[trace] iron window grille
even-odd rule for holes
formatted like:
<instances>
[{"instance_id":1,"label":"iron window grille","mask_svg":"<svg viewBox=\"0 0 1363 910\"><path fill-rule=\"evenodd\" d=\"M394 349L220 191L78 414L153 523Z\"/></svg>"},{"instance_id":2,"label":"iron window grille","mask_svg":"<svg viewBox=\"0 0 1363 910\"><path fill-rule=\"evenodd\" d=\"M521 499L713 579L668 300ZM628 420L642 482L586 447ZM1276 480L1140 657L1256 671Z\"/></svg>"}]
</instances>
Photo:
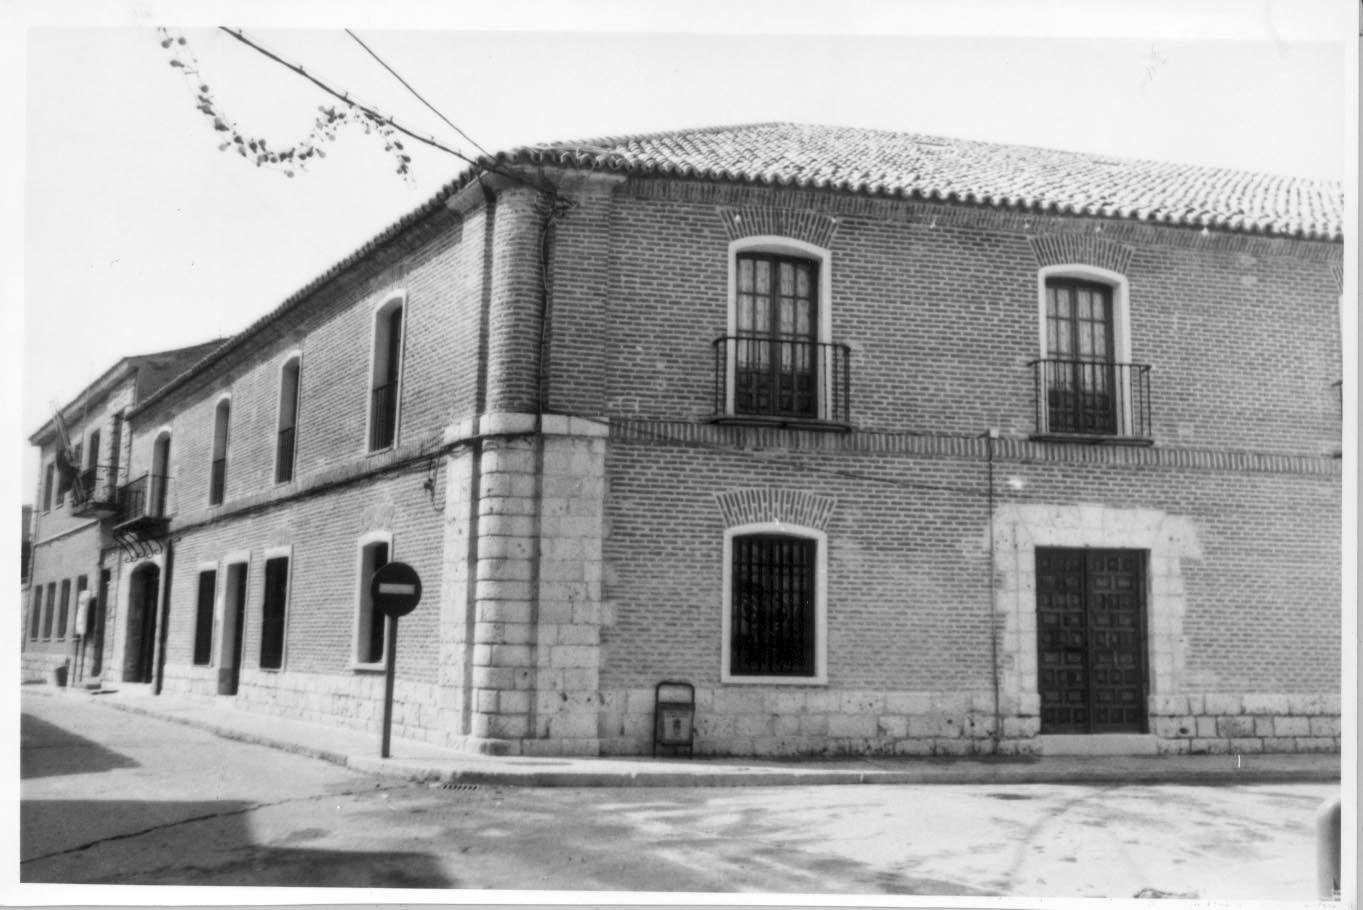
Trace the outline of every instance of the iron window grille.
<instances>
[{"instance_id":1,"label":"iron window grille","mask_svg":"<svg viewBox=\"0 0 1363 910\"><path fill-rule=\"evenodd\" d=\"M277 441L276 464L276 482L282 483L293 480L296 427L290 426L279 431Z\"/></svg>"},{"instance_id":2,"label":"iron window grille","mask_svg":"<svg viewBox=\"0 0 1363 910\"><path fill-rule=\"evenodd\" d=\"M732 538L732 563L730 675L811 677L816 674L815 572L817 540L778 534L752 534Z\"/></svg>"}]
</instances>

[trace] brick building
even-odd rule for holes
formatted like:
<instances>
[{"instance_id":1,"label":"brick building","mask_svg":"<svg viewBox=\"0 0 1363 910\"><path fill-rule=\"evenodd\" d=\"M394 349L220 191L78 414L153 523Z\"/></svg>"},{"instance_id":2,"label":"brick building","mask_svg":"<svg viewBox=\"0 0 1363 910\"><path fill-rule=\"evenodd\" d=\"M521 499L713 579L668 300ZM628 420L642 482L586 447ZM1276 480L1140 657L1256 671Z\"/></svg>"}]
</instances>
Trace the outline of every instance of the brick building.
<instances>
[{"instance_id":1,"label":"brick building","mask_svg":"<svg viewBox=\"0 0 1363 910\"><path fill-rule=\"evenodd\" d=\"M131 476L166 479L115 525L124 546L110 646L122 676L280 714L373 727L379 722L385 633L366 591L374 567L396 558L419 570L426 594L400 627L395 732L470 748L523 753L648 753L657 682L694 685L696 751L733 754L1327 750L1339 748L1341 190L1334 183L864 130L771 124L533 146L487 160L131 410Z\"/></svg>"},{"instance_id":2,"label":"brick building","mask_svg":"<svg viewBox=\"0 0 1363 910\"><path fill-rule=\"evenodd\" d=\"M25 508L21 673L25 679L52 679L57 671L71 674L70 682L99 679L104 673L105 638L109 584L121 561L109 552L115 546L110 532L118 491L128 483L127 457L132 441L126 427L126 412L136 401L171 380L221 341L122 359L56 413L28 440L42 451L33 509Z\"/></svg>"}]
</instances>

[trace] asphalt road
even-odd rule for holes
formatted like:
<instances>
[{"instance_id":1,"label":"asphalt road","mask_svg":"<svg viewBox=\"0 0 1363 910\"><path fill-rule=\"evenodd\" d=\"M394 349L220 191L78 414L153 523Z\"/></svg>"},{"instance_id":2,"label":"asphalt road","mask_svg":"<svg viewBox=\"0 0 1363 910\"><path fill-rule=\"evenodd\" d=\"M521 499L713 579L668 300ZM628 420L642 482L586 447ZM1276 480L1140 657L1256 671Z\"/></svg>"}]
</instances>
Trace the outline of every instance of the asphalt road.
<instances>
[{"instance_id":1,"label":"asphalt road","mask_svg":"<svg viewBox=\"0 0 1363 910\"><path fill-rule=\"evenodd\" d=\"M528 789L466 785L456 790L381 780L320 762L76 699L25 694L21 756L21 882L512 889L570 891L725 892L1112 897L1176 895L1209 899L1314 899L1314 810L1335 788L1322 784L1234 786L831 786L799 788Z\"/></svg>"}]
</instances>

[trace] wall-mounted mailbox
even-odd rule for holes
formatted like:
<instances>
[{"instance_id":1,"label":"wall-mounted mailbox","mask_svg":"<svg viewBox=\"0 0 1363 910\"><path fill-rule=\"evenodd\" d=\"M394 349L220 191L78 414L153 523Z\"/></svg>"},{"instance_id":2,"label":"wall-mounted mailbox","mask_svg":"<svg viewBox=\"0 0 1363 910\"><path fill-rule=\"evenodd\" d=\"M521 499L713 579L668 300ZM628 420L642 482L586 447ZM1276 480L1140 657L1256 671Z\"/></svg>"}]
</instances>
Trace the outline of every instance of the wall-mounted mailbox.
<instances>
[{"instance_id":1,"label":"wall-mounted mailbox","mask_svg":"<svg viewBox=\"0 0 1363 910\"><path fill-rule=\"evenodd\" d=\"M652 755L657 756L659 746L669 749L684 749L689 758L692 754L694 735L695 697L693 685L685 682L665 681L657 684L655 688L655 732Z\"/></svg>"}]
</instances>

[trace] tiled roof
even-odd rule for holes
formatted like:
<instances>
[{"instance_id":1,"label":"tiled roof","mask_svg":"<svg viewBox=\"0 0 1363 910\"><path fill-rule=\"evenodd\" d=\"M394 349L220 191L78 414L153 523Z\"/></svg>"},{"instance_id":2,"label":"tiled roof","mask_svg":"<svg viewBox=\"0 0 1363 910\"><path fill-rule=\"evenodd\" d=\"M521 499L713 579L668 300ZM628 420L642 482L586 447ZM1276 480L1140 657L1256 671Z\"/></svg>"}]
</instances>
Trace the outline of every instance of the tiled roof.
<instances>
[{"instance_id":1,"label":"tiled roof","mask_svg":"<svg viewBox=\"0 0 1363 910\"><path fill-rule=\"evenodd\" d=\"M952 201L1037 211L1119 218L1316 239L1340 239L1343 214L1343 191L1339 182L1165 162L1151 161L877 130L787 123L764 123L544 144L521 148L496 156L503 163L540 163L616 171L632 175L673 176L705 180L834 189L859 193Z\"/></svg>"}]
</instances>

